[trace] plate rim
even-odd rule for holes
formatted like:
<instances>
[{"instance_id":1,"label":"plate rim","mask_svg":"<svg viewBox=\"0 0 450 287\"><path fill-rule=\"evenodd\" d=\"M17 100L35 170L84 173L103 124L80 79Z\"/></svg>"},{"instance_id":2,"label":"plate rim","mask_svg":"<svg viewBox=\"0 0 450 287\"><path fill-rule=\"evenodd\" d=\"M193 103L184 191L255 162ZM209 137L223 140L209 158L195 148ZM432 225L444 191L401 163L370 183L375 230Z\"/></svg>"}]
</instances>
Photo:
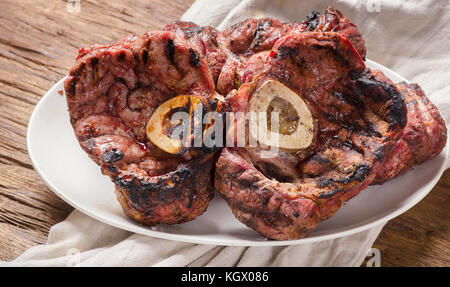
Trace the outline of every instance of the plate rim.
<instances>
[{"instance_id":1,"label":"plate rim","mask_svg":"<svg viewBox=\"0 0 450 287\"><path fill-rule=\"evenodd\" d=\"M306 244L345 237L368 230L376 226L385 224L390 220L402 214L410 209L417 204L430 193L439 180L446 168L445 162L440 167L438 171L439 176L436 176L429 182L434 186L427 191L419 193L405 205L393 211L370 222L359 225L355 227L349 227L344 230L335 232L330 234L320 235L293 240L282 241L270 240L255 241L243 239L237 239L231 243L229 240L217 239L208 240L201 237L191 238L194 235L184 235L169 233L163 231L151 230L149 226L145 226L128 219L131 224L127 225L122 224L95 214L83 206L83 204L67 196L63 193L47 178L45 173L40 167L33 154L31 139L31 133L34 120L39 111L44 104L45 100L49 95L54 93L67 77L67 75L53 85L42 97L34 108L29 120L27 129L26 138L27 150L33 167L49 188L59 197L75 209L101 222L117 228L135 233L162 239L191 243L222 246L280 246ZM409 82L404 77L392 70L372 60L366 59L366 63L388 71L404 81ZM446 158L449 158L449 145L450 139L448 138L444 150ZM147 233L144 233L137 227L144 227Z\"/></svg>"}]
</instances>

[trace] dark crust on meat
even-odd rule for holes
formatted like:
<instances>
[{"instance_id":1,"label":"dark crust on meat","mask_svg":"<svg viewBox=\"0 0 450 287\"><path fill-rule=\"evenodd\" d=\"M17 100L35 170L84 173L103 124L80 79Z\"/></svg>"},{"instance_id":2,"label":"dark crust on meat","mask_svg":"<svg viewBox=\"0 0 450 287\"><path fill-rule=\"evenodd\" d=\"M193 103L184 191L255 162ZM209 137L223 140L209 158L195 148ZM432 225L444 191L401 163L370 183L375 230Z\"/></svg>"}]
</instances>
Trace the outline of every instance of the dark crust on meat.
<instances>
[{"instance_id":1,"label":"dark crust on meat","mask_svg":"<svg viewBox=\"0 0 450 287\"><path fill-rule=\"evenodd\" d=\"M402 82L395 85L396 88L405 100L407 108L407 121L400 138L396 141L388 151L380 168L372 184L381 184L389 180L405 173L413 167L431 159L438 155L443 149L447 141L447 128L437 108L425 95L419 85ZM384 78L381 72L377 71L373 71L374 75Z\"/></svg>"},{"instance_id":2,"label":"dark crust on meat","mask_svg":"<svg viewBox=\"0 0 450 287\"><path fill-rule=\"evenodd\" d=\"M395 86L383 81L377 80L370 72L366 72L360 77L356 81L358 88L372 98L375 102L379 102L386 103L386 115L389 125L392 127L399 125L404 128L406 124L406 115L407 111L405 108L405 100L402 94L398 92Z\"/></svg>"},{"instance_id":3,"label":"dark crust on meat","mask_svg":"<svg viewBox=\"0 0 450 287\"><path fill-rule=\"evenodd\" d=\"M208 63L214 82L217 83L220 73L228 58L227 52L220 46L217 40L218 31L213 28L208 26L204 27L198 26L197 24L190 22L176 21L165 26L163 30L174 32L187 40L192 45L195 50L192 50L191 55L191 63L194 67L199 63L197 58L202 57Z\"/></svg>"},{"instance_id":4,"label":"dark crust on meat","mask_svg":"<svg viewBox=\"0 0 450 287\"><path fill-rule=\"evenodd\" d=\"M214 84L208 65L199 55L197 50L181 38L170 32L151 32L140 37L129 36L117 43L109 46L96 46L86 49L81 49L75 65L71 70L65 84L65 90L72 124L81 146L95 162L101 166L104 174L110 176L116 187L116 194L126 214L135 220L150 225L161 223L173 224L189 221L204 212L213 195L212 183L213 157L218 148L193 147L178 157L166 154L154 146L146 137L145 127L154 110L164 101L178 94L195 95L201 99L204 111L221 109L221 105L215 97Z\"/></svg>"},{"instance_id":5,"label":"dark crust on meat","mask_svg":"<svg viewBox=\"0 0 450 287\"><path fill-rule=\"evenodd\" d=\"M345 38L349 40L364 60L366 56L366 50L364 41L361 34L358 30L356 26L347 19L342 13L342 12L332 7L328 7L326 11L322 14L316 11L311 12L303 23L301 23L301 29L305 29L305 31L318 32L318 31L327 32L336 32Z\"/></svg>"},{"instance_id":6,"label":"dark crust on meat","mask_svg":"<svg viewBox=\"0 0 450 287\"><path fill-rule=\"evenodd\" d=\"M133 175L122 175L112 178L116 186L116 195L123 209L128 216L137 221L147 225L154 225L160 223L170 224L186 222L194 219L205 211L214 194L211 173L213 160L204 160L201 162L194 162L186 164L180 164L177 169L166 174L146 179L138 178Z\"/></svg>"},{"instance_id":7,"label":"dark crust on meat","mask_svg":"<svg viewBox=\"0 0 450 287\"><path fill-rule=\"evenodd\" d=\"M233 53L244 56L249 56L261 51L270 50L278 39L290 34L296 34L306 32L335 32L348 39L364 60L366 53L365 44L361 34L355 25L348 20L340 11L332 7L328 7L324 13L313 11L308 15L304 21L284 24L275 19L267 17L255 19L247 19L237 23L227 28L218 34L218 41Z\"/></svg>"},{"instance_id":8,"label":"dark crust on meat","mask_svg":"<svg viewBox=\"0 0 450 287\"><path fill-rule=\"evenodd\" d=\"M255 161L255 149L243 148L227 148L223 150L216 165L215 186L217 190L228 203L236 217L245 224L267 237L279 240L296 239L306 236L320 221L333 216L344 202L357 194L371 183L376 174L379 161L384 158L384 151L398 138L406 120L405 106L402 98L393 85L377 80L366 68L358 53L346 39L333 32L322 33L312 32L285 36L277 42L261 71L246 79L247 83L240 88L233 100L229 102L231 110L247 112L249 108L247 104L253 92L267 80L277 80L301 96L307 104L317 121L318 133L313 140L313 144L301 151L302 155L291 167L297 171L289 174L293 177L287 177L283 173L270 171L285 170L290 163L284 160L271 159L269 170L265 161Z\"/></svg>"},{"instance_id":9,"label":"dark crust on meat","mask_svg":"<svg viewBox=\"0 0 450 287\"><path fill-rule=\"evenodd\" d=\"M276 42L284 36L308 32L336 32L350 41L364 59L366 52L362 36L354 24L349 21L342 13L332 7L328 7L322 14L316 11L309 14L304 22L284 23L272 18L247 19L231 26L220 32L209 26L201 27L192 22L176 21L165 26L164 30L173 32L185 38L199 53L208 63L218 92L224 95L239 87L247 70L245 66L250 57L259 52L270 51Z\"/></svg>"},{"instance_id":10,"label":"dark crust on meat","mask_svg":"<svg viewBox=\"0 0 450 287\"><path fill-rule=\"evenodd\" d=\"M273 239L282 240L296 238L305 236L316 227L320 219L319 209L316 204L312 199L300 196L294 185L290 183L281 183L268 179L254 167L248 159L238 150L224 148L216 164L215 183L215 187L226 201L237 218L243 223L259 232L265 236ZM286 190L291 190L297 198L290 198L286 194Z\"/></svg>"}]
</instances>

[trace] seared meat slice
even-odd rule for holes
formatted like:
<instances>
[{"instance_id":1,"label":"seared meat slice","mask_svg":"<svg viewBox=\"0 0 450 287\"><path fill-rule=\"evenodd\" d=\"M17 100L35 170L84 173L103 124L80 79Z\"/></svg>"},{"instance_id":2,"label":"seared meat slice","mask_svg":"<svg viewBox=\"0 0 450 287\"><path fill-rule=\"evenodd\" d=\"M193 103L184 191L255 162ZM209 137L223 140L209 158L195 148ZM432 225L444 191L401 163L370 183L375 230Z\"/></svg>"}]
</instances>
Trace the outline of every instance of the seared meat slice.
<instances>
[{"instance_id":1,"label":"seared meat slice","mask_svg":"<svg viewBox=\"0 0 450 287\"><path fill-rule=\"evenodd\" d=\"M214 83L208 65L195 49L182 38L171 32L151 32L139 37L130 35L116 44L105 46L96 46L80 50L76 63L65 82L65 90L71 122L81 146L95 162L101 166L103 173L109 176L116 185L117 196L126 214L138 221L147 224L165 223L170 224L189 221L204 212L213 195L212 180L213 157L215 148L193 147L176 154L168 154L154 145L147 136L146 125L160 105L180 95L188 95L190 99L198 99L203 105L204 111L216 110L218 102L215 96ZM189 102L185 108L188 112L193 103Z\"/></svg>"},{"instance_id":2,"label":"seared meat slice","mask_svg":"<svg viewBox=\"0 0 450 287\"><path fill-rule=\"evenodd\" d=\"M362 36L355 25L348 20L340 11L332 7L328 7L328 9L322 14L316 11L311 12L304 21L284 24L277 20L272 18L247 19L231 26L218 34L217 40L222 46L224 51L228 50L237 56L239 60L234 57L229 57L229 66L233 67L225 69L225 65L219 77L217 84L218 91L223 94L228 94L233 88L238 89L241 82L245 82L247 76L253 71L255 63L261 63L259 58L266 57L269 52L277 41L282 37L307 32L335 32L350 41L363 59L365 58L366 50Z\"/></svg>"},{"instance_id":3,"label":"seared meat slice","mask_svg":"<svg viewBox=\"0 0 450 287\"><path fill-rule=\"evenodd\" d=\"M139 222L148 225L154 225L160 223L170 224L187 222L194 219L205 211L214 194L212 178L211 176L214 163L213 158L213 154L209 154L186 163L178 161L163 162L157 161L154 165L155 159L149 159L128 165L125 170L120 170L120 174L112 173L109 170L105 173L111 175L116 186L116 195L126 215ZM157 169L157 165L163 165L162 169Z\"/></svg>"},{"instance_id":4,"label":"seared meat slice","mask_svg":"<svg viewBox=\"0 0 450 287\"><path fill-rule=\"evenodd\" d=\"M164 30L173 32L185 38L206 60L210 68L218 92L223 95L227 95L231 90L239 88L249 70L246 66L256 62L253 58L262 57L270 51L277 40L286 35L313 31L320 32L336 32L350 41L364 59L366 53L363 39L356 26L352 23L339 11L329 6L322 15L314 11L308 15L306 20L301 22L284 24L277 20L272 18L247 19L232 26L220 32L211 27L202 27L190 22L177 21L165 26Z\"/></svg>"},{"instance_id":5,"label":"seared meat slice","mask_svg":"<svg viewBox=\"0 0 450 287\"><path fill-rule=\"evenodd\" d=\"M289 34L296 34L306 32L336 32L341 36L349 40L364 60L366 52L366 50L362 36L356 26L338 10L332 7L328 7L326 11L322 14L316 11L311 12L303 22L283 23L275 19L267 17L256 19L247 19L233 25L218 34L218 42L222 44L232 52L241 56L247 57L261 51L270 50L278 39Z\"/></svg>"},{"instance_id":6,"label":"seared meat slice","mask_svg":"<svg viewBox=\"0 0 450 287\"><path fill-rule=\"evenodd\" d=\"M204 27L198 26L197 24L190 22L177 21L165 26L163 30L173 32L183 37L199 52L201 56L205 58L211 71L215 83L217 83L220 73L228 57L227 52L218 44L217 39L218 30L208 26Z\"/></svg>"},{"instance_id":7,"label":"seared meat slice","mask_svg":"<svg viewBox=\"0 0 450 287\"><path fill-rule=\"evenodd\" d=\"M330 6L322 15L320 12L314 11L309 14L303 22L297 23L289 23L288 33L299 33L308 31L313 32L336 32L351 42L362 58L365 59L366 51L365 42L357 27L344 16L342 12Z\"/></svg>"},{"instance_id":8,"label":"seared meat slice","mask_svg":"<svg viewBox=\"0 0 450 287\"><path fill-rule=\"evenodd\" d=\"M381 184L389 180L410 170L413 166L418 165L436 156L441 152L445 145L447 140L447 131L446 126L437 108L433 104L425 95L419 85L402 82L395 85L397 89L403 96L405 100L407 108L407 123L402 133L401 138L397 140L390 150L385 153L384 161L382 163L372 184ZM377 78L390 82L380 71L373 71Z\"/></svg>"},{"instance_id":9,"label":"seared meat slice","mask_svg":"<svg viewBox=\"0 0 450 287\"><path fill-rule=\"evenodd\" d=\"M219 33L218 38L218 42L222 44L232 52L238 55L247 56L262 51L271 49L277 40L287 33L289 26L285 25L278 20L268 17L263 18L253 19L252 18L239 22Z\"/></svg>"},{"instance_id":10,"label":"seared meat slice","mask_svg":"<svg viewBox=\"0 0 450 287\"><path fill-rule=\"evenodd\" d=\"M261 58L265 62L258 66L252 76L247 77L245 82L234 96L227 99L230 110L237 112L251 112L253 100L268 82L277 81L288 88L305 102L314 119L314 129L310 130L312 141L306 148L296 149L282 148L270 158L262 159L260 154L267 146L252 147L248 144L243 148L224 148L216 165L215 186L240 221L267 237L280 240L295 239L306 236L319 222L334 215L344 201L349 199L368 186L376 176L380 161L384 158L384 152L398 140L406 123L406 108L402 96L393 85L375 80L373 75L366 68L360 56L348 40L333 32L306 32L287 36L278 40L269 55ZM285 108L280 117L288 113ZM280 90L271 92L280 95Z\"/></svg>"}]
</instances>

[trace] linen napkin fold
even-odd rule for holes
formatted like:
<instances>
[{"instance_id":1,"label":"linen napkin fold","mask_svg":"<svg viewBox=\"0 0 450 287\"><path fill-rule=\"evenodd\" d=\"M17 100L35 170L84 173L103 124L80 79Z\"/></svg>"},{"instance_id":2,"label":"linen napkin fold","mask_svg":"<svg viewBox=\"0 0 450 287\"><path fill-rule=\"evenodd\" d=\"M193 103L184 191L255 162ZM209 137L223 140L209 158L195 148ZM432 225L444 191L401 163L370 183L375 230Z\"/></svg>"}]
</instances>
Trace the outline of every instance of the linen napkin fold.
<instances>
[{"instance_id":1,"label":"linen napkin fold","mask_svg":"<svg viewBox=\"0 0 450 287\"><path fill-rule=\"evenodd\" d=\"M284 21L297 21L303 19L312 10L322 11L330 5L339 9L356 24L364 36L368 50L368 57L398 72L414 82L420 83L426 93L439 108L446 122L450 122L450 56L448 50L450 43L450 4L437 1L382 1L344 0L340 1L250 0L223 0L219 1L197 0L186 12L181 19L185 21L193 21L200 25L209 25L222 29L231 24L249 17L271 16ZM194 244L154 238L128 232L102 223L76 210L70 214L66 220L52 227L46 244L31 248L12 263L0 262L0 266L360 266L385 223L374 227L366 231L341 238L313 243L279 247L232 247Z\"/></svg>"},{"instance_id":2,"label":"linen napkin fold","mask_svg":"<svg viewBox=\"0 0 450 287\"><path fill-rule=\"evenodd\" d=\"M178 242L131 233L102 223L76 210L70 214L66 220L52 227L48 239L47 244L34 247L28 250L16 260L10 263L0 263L0 266L128 266L261 266L359 266L382 227L381 225L371 230L343 238L311 244L294 245L285 247L237 247L206 245Z\"/></svg>"}]
</instances>

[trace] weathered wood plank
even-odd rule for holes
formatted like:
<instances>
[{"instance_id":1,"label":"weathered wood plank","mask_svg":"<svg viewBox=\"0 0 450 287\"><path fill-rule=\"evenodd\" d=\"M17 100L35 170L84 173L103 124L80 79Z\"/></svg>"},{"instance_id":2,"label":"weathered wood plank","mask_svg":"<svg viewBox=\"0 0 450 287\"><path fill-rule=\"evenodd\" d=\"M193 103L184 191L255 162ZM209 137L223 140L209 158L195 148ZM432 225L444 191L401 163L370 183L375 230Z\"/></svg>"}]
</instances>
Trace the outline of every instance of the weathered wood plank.
<instances>
[{"instance_id":1,"label":"weathered wood plank","mask_svg":"<svg viewBox=\"0 0 450 287\"><path fill-rule=\"evenodd\" d=\"M442 177L431 193L417 205L402 215L389 222L384 228L375 243L373 247L380 249L382 266L450 266L450 246L449 242L450 234L450 210L448 207L450 204L450 170L447 170Z\"/></svg>"}]
</instances>

